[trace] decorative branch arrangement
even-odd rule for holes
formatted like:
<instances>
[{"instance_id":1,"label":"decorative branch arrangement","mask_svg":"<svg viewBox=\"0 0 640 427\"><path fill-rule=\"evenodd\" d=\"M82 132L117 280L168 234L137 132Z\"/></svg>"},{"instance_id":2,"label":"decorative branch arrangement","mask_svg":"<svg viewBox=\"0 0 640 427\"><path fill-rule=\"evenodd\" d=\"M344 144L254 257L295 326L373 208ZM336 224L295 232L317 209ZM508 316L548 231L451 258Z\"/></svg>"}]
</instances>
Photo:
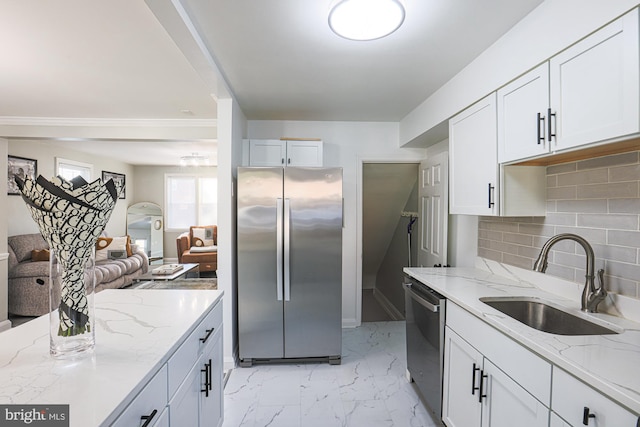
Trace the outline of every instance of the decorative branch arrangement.
<instances>
[{"instance_id":1,"label":"decorative branch arrangement","mask_svg":"<svg viewBox=\"0 0 640 427\"><path fill-rule=\"evenodd\" d=\"M85 286L85 266L95 247L96 242L106 226L120 193L121 188L112 180L105 182L99 179L89 184L80 176L68 181L58 176L49 181L40 175L35 181L28 176L23 180L17 177L15 179L22 196L43 237L47 242L63 268L62 279L61 300L58 310L60 321L58 336L73 336L90 332L90 325Z\"/></svg>"}]
</instances>

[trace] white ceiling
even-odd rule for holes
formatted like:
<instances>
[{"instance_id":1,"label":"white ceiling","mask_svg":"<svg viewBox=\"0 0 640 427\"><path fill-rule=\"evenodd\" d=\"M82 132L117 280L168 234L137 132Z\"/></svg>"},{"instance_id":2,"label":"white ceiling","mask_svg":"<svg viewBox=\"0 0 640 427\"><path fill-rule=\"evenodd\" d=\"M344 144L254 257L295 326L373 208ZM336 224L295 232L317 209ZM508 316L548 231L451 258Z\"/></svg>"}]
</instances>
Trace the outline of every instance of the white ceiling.
<instances>
[{"instance_id":1,"label":"white ceiling","mask_svg":"<svg viewBox=\"0 0 640 427\"><path fill-rule=\"evenodd\" d=\"M346 40L334 34L327 24L328 11L335 0L273 0L269 1L239 0L230 1L182 0L199 28L248 119L326 120L339 121L399 121L511 28L516 23L543 1L538 0L402 0L406 9L406 18L401 28L387 38L363 42Z\"/></svg>"},{"instance_id":2,"label":"white ceiling","mask_svg":"<svg viewBox=\"0 0 640 427\"><path fill-rule=\"evenodd\" d=\"M398 121L454 75L543 0L404 0L407 16L404 25L389 38L368 42L348 41L333 34L327 24L327 13L334 0L214 0L181 0L248 119ZM17 117L139 119L216 119L217 111L211 88L202 78L202 70L194 69L146 4L140 0L68 0L62 1L4 0L0 17L0 116ZM144 155L132 157L118 149L105 151L112 157L136 164L166 163L159 154L171 155L173 164L182 148L176 141L174 153L167 142L152 147L153 141L142 141ZM201 146L203 151L212 150L212 141ZM78 148L78 141L66 143Z\"/></svg>"}]
</instances>

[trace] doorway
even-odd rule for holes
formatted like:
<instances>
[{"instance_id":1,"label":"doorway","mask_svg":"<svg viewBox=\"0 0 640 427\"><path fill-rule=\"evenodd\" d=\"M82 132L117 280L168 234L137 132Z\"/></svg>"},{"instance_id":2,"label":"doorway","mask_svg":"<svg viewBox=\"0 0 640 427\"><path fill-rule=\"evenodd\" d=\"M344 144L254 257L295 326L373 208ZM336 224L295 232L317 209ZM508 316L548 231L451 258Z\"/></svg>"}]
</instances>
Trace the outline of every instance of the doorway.
<instances>
[{"instance_id":1,"label":"doorway","mask_svg":"<svg viewBox=\"0 0 640 427\"><path fill-rule=\"evenodd\" d=\"M387 163L371 162L363 163L362 188L362 285L361 318L362 322L399 320L404 320L404 292L402 286L402 268L410 265L416 265L418 253L417 241L418 237L417 224L419 163Z\"/></svg>"}]
</instances>

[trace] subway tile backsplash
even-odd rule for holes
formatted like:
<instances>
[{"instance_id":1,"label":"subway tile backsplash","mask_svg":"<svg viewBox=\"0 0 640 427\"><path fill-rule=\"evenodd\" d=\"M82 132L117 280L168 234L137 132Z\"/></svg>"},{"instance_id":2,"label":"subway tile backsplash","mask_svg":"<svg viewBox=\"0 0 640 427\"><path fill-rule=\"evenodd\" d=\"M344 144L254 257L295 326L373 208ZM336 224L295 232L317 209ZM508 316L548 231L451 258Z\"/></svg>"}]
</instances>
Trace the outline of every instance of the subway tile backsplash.
<instances>
[{"instance_id":1,"label":"subway tile backsplash","mask_svg":"<svg viewBox=\"0 0 640 427\"><path fill-rule=\"evenodd\" d=\"M479 217L478 254L483 257L524 268L531 269L540 249L549 237L561 233L574 233L586 238L594 249L596 257L596 269L605 268L605 286L609 291L640 299L640 151L636 151L547 167L547 217ZM555 245L549 257L548 274L579 283L584 283L586 259L582 248L573 242L563 241Z\"/></svg>"}]
</instances>

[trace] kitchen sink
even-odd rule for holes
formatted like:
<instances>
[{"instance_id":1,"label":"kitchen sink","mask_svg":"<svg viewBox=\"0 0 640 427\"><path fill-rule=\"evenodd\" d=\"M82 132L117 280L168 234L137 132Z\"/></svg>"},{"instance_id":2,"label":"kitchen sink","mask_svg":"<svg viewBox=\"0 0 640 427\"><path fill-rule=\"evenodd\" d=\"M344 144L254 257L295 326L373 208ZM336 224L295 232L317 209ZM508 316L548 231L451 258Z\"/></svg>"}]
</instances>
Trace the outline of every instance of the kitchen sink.
<instances>
[{"instance_id":1,"label":"kitchen sink","mask_svg":"<svg viewBox=\"0 0 640 427\"><path fill-rule=\"evenodd\" d=\"M609 326L604 326L586 318L581 312L571 313L556 305L538 298L528 297L482 297L480 301L532 328L548 333L562 335L596 335L617 334L621 332Z\"/></svg>"}]
</instances>

